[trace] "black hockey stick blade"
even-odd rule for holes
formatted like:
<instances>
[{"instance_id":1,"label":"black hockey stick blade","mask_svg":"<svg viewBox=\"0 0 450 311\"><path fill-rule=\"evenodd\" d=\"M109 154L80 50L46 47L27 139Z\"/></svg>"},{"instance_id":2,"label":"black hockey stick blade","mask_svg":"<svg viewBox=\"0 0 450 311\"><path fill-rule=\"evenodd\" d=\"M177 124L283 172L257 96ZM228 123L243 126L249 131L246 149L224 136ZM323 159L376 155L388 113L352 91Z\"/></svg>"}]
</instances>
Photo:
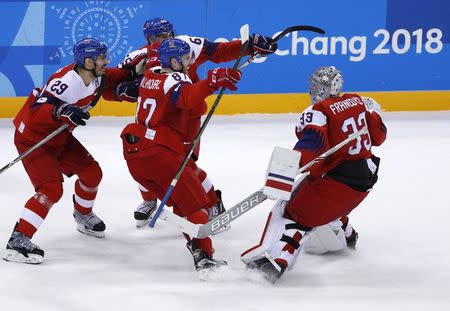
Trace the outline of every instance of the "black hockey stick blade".
<instances>
[{"instance_id":1,"label":"black hockey stick blade","mask_svg":"<svg viewBox=\"0 0 450 311\"><path fill-rule=\"evenodd\" d=\"M273 37L274 42L276 42L284 36L289 33L296 31L307 31L314 32L320 34L325 34L325 31L322 29L318 27L305 25L296 25L298 26L293 26L289 27L284 30L274 38Z\"/></svg>"}]
</instances>

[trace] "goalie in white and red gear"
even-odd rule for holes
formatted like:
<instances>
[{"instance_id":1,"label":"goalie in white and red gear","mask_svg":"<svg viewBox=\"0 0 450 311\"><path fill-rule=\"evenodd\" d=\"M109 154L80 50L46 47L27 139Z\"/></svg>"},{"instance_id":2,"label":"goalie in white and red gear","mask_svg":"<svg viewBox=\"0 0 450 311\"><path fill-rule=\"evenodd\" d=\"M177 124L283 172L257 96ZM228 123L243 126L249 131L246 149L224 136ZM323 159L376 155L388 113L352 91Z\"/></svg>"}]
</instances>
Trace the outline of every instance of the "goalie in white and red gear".
<instances>
[{"instance_id":1,"label":"goalie in white and red gear","mask_svg":"<svg viewBox=\"0 0 450 311\"><path fill-rule=\"evenodd\" d=\"M369 132L362 135L327 158L312 166L308 175L294 191L290 200L286 202L281 221L277 222L279 229L270 232L278 232L269 239L270 243L264 243L266 235L263 234L262 242L255 248L244 253L242 259L248 266L260 269L270 281L275 282L287 268L291 266L302 247L308 243L319 242L340 225L342 230L336 230L336 243L331 244L331 250L339 249L340 244L354 247L358 235L348 221L348 214L362 202L377 181L380 159L372 154L371 148L382 144L386 137L387 130L381 119L379 106L372 98L365 98L355 94L340 94L343 83L342 74L333 67L322 67L313 73L309 81L309 90L312 103L300 116L296 129L298 141L294 148L301 152L300 166L304 165L332 147L343 141L350 135L357 132L366 126ZM309 246L311 252L320 253L327 252L325 244L318 247ZM326 231L316 232L318 227L328 225L330 227L320 228ZM291 221L296 225L286 225ZM288 230L295 230L294 235ZM345 241L341 240L345 235Z\"/></svg>"}]
</instances>

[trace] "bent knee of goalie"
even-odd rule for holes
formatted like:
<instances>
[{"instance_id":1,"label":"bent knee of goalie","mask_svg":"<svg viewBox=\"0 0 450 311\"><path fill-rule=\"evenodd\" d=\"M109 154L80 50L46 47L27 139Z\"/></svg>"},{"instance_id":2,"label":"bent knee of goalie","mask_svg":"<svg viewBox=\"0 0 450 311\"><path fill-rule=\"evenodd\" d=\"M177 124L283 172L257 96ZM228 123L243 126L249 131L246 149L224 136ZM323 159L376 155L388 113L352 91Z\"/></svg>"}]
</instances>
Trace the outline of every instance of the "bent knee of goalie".
<instances>
[{"instance_id":1,"label":"bent knee of goalie","mask_svg":"<svg viewBox=\"0 0 450 311\"><path fill-rule=\"evenodd\" d=\"M97 161L93 161L92 163L82 170L77 173L78 176L81 182L88 187L95 187L99 185L102 179L103 174L102 170Z\"/></svg>"},{"instance_id":2,"label":"bent knee of goalie","mask_svg":"<svg viewBox=\"0 0 450 311\"><path fill-rule=\"evenodd\" d=\"M345 233L341 227L342 223L338 220L321 226L316 227L307 234L305 243L303 248L305 252L312 254L318 255L325 254L325 253L338 251L347 248L347 243L345 237Z\"/></svg>"},{"instance_id":3,"label":"bent knee of goalie","mask_svg":"<svg viewBox=\"0 0 450 311\"><path fill-rule=\"evenodd\" d=\"M63 187L62 182L57 181L59 182L49 182L44 184L40 186L36 189L36 195L41 195L45 196L46 200L48 200L50 205L52 205L60 200L63 194Z\"/></svg>"}]
</instances>

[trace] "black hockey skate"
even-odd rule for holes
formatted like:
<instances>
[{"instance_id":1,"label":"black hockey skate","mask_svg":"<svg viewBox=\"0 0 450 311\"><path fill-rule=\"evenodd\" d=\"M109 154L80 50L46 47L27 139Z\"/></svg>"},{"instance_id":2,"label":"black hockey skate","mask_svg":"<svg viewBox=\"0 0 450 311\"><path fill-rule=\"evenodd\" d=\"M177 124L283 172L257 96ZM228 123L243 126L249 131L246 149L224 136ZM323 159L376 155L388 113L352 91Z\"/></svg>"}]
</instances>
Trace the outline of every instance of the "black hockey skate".
<instances>
[{"instance_id":1,"label":"black hockey skate","mask_svg":"<svg viewBox=\"0 0 450 311\"><path fill-rule=\"evenodd\" d=\"M267 257L263 257L259 259L258 259L247 264L247 268L252 269L256 269L260 271L263 275L266 280L273 284L281 277L286 269L285 265L280 264L273 260L269 260Z\"/></svg>"},{"instance_id":2,"label":"black hockey skate","mask_svg":"<svg viewBox=\"0 0 450 311\"><path fill-rule=\"evenodd\" d=\"M207 255L204 251L200 249L195 247L195 241L191 240L192 241L187 242L186 246L191 253L193 257L195 269L198 271L209 270L216 270L220 268L222 266L226 266L228 262L221 260L217 260L215 259L211 256Z\"/></svg>"},{"instance_id":3,"label":"black hockey skate","mask_svg":"<svg viewBox=\"0 0 450 311\"><path fill-rule=\"evenodd\" d=\"M157 199L149 201L144 201L139 205L137 209L134 213L134 217L136 221L136 228L140 228L148 224L151 220L154 212L156 211L157 207Z\"/></svg>"},{"instance_id":4,"label":"black hockey skate","mask_svg":"<svg viewBox=\"0 0 450 311\"><path fill-rule=\"evenodd\" d=\"M356 244L359 236L355 229L352 229L352 232L350 236L348 237L346 237L347 247L351 249L356 249Z\"/></svg>"},{"instance_id":5,"label":"black hockey skate","mask_svg":"<svg viewBox=\"0 0 450 311\"><path fill-rule=\"evenodd\" d=\"M34 264L39 264L43 262L44 252L43 250L33 243L31 241L27 236L19 232L14 230L7 244L6 248L6 252L3 258L6 261L21 263Z\"/></svg>"},{"instance_id":6,"label":"black hockey skate","mask_svg":"<svg viewBox=\"0 0 450 311\"><path fill-rule=\"evenodd\" d=\"M92 212L86 215L82 214L74 209L73 216L77 225L76 229L80 232L89 235L99 238L104 238L105 236L104 230L105 232L106 227L104 223L96 214Z\"/></svg>"},{"instance_id":7,"label":"black hockey skate","mask_svg":"<svg viewBox=\"0 0 450 311\"><path fill-rule=\"evenodd\" d=\"M225 212L226 210L223 204L222 198L222 194L220 190L216 190L215 192L218 199L218 203L209 209L208 213L208 217L209 217L208 221L210 221L221 214ZM216 235L217 234L228 230L231 229L231 224L228 224L221 227L215 231L212 235Z\"/></svg>"}]
</instances>

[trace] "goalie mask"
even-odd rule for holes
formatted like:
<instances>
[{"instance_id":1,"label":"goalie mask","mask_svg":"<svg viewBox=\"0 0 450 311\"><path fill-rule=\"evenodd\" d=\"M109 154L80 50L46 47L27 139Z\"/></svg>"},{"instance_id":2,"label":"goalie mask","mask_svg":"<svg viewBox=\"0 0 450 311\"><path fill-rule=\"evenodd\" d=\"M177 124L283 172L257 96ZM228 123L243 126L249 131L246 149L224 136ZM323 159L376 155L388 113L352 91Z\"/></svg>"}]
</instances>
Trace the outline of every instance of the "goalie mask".
<instances>
[{"instance_id":1,"label":"goalie mask","mask_svg":"<svg viewBox=\"0 0 450 311\"><path fill-rule=\"evenodd\" d=\"M342 89L343 83L343 78L340 72L333 66L328 67L321 67L314 72L310 78L308 87L311 100L312 104L314 104L332 96L338 96Z\"/></svg>"}]
</instances>

